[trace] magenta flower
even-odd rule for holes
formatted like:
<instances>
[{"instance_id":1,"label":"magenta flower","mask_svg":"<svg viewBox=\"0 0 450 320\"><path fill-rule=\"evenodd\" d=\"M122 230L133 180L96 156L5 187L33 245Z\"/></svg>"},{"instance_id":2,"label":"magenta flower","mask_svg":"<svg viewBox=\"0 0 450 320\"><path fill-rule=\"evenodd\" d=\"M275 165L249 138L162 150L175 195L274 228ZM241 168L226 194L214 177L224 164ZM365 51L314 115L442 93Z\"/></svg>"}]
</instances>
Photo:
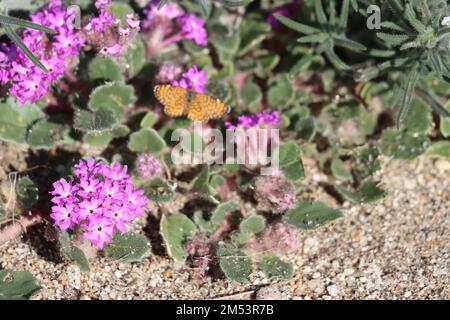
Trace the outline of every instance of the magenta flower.
<instances>
[{"instance_id":1,"label":"magenta flower","mask_svg":"<svg viewBox=\"0 0 450 320\"><path fill-rule=\"evenodd\" d=\"M50 89L52 83L64 75L66 69L71 68L74 60L73 57L78 57L80 49L83 45L85 40L80 31L73 28L74 12L69 11L64 8L60 0L52 0L48 6L31 16L32 22L51 28L58 32L51 43L47 35L37 30L27 29L23 32L22 39L25 44L33 53L48 69L50 73L46 73L38 67L26 57L24 53L13 44L9 46L3 43L0 49L0 84L5 87L9 86L9 93L18 99L20 108L27 102L33 103L38 100L44 97Z\"/></svg>"},{"instance_id":2,"label":"magenta flower","mask_svg":"<svg viewBox=\"0 0 450 320\"><path fill-rule=\"evenodd\" d=\"M205 20L197 17L191 13L180 18L180 24L183 32L186 39L193 40L197 45L202 46L206 46L208 43L207 37L208 35L207 31L205 28Z\"/></svg>"},{"instance_id":3,"label":"magenta flower","mask_svg":"<svg viewBox=\"0 0 450 320\"><path fill-rule=\"evenodd\" d=\"M142 154L138 156L137 163L137 169L140 175L144 178L152 178L161 175L162 171L161 163L160 162L154 155L150 154Z\"/></svg>"},{"instance_id":4,"label":"magenta flower","mask_svg":"<svg viewBox=\"0 0 450 320\"><path fill-rule=\"evenodd\" d=\"M279 113L275 111L271 113L266 111L258 113L248 116L239 116L237 124L233 124L230 122L225 123L226 129L233 130L237 128L249 128L259 126L275 126L281 123L282 121Z\"/></svg>"},{"instance_id":5,"label":"magenta flower","mask_svg":"<svg viewBox=\"0 0 450 320\"><path fill-rule=\"evenodd\" d=\"M78 218L77 214L75 211L75 206L69 203L65 206L55 206L52 208L52 212L50 216L55 220L55 225L59 227L62 231L73 228L74 224L74 223Z\"/></svg>"},{"instance_id":6,"label":"magenta flower","mask_svg":"<svg viewBox=\"0 0 450 320\"><path fill-rule=\"evenodd\" d=\"M112 221L104 217L94 216L85 226L87 231L83 235L84 238L90 240L92 244L94 244L98 249L102 250L107 243L112 243L112 238L114 234L114 226Z\"/></svg>"},{"instance_id":7,"label":"magenta flower","mask_svg":"<svg viewBox=\"0 0 450 320\"><path fill-rule=\"evenodd\" d=\"M170 81L172 85L181 87L185 89L191 89L199 93L206 93L206 88L208 81L205 70L199 70L197 66L193 65L188 71L182 74L179 80Z\"/></svg>"},{"instance_id":8,"label":"magenta flower","mask_svg":"<svg viewBox=\"0 0 450 320\"><path fill-rule=\"evenodd\" d=\"M75 166L73 180L68 181L63 178L53 184L53 191L51 191L53 205L51 216L55 220L55 225L62 230L81 230L83 237L91 241L96 248L103 249L105 243L109 243L116 232L126 233L128 227L138 216L142 216L145 212L145 208L148 202L143 190L136 190L127 171L127 166L122 166L118 163L109 166L102 162L97 162L94 158L90 158L86 161L82 160Z\"/></svg>"},{"instance_id":9,"label":"magenta flower","mask_svg":"<svg viewBox=\"0 0 450 320\"><path fill-rule=\"evenodd\" d=\"M158 11L158 2L153 1L150 5L149 9L144 10L145 17L142 23L142 29L144 30L147 44L147 56L151 57L157 53L162 52L166 47L184 40L189 40L193 41L200 46L206 46L208 43L208 33L205 27L205 20L198 17L192 14L187 14L177 5L170 2Z\"/></svg>"}]
</instances>

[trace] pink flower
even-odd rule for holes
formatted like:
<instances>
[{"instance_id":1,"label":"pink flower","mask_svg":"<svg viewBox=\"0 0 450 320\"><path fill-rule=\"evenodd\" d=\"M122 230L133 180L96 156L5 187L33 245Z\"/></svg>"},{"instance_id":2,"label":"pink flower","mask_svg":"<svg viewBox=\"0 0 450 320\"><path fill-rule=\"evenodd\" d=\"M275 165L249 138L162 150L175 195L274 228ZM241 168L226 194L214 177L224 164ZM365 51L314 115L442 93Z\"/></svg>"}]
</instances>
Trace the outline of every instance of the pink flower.
<instances>
[{"instance_id":1,"label":"pink flower","mask_svg":"<svg viewBox=\"0 0 450 320\"><path fill-rule=\"evenodd\" d=\"M161 175L162 171L161 163L160 162L154 155L150 154L142 154L138 156L137 163L137 168L140 175L145 178L152 178Z\"/></svg>"},{"instance_id":2,"label":"pink flower","mask_svg":"<svg viewBox=\"0 0 450 320\"><path fill-rule=\"evenodd\" d=\"M205 28L205 20L197 17L191 13L180 18L180 22L182 30L186 39L193 40L197 45L202 46L206 46L208 43L207 37L208 35L207 31Z\"/></svg>"},{"instance_id":3,"label":"pink flower","mask_svg":"<svg viewBox=\"0 0 450 320\"><path fill-rule=\"evenodd\" d=\"M63 178L53 184L54 189L49 193L53 196L51 201L54 203L51 216L55 221L55 225L62 230L72 229L80 230L85 238L91 240L92 244L102 250L105 243L109 243L116 232L124 233L132 222L139 216L143 215L148 201L144 194L144 190L136 190L127 171L127 167L115 162L111 167L102 162L97 162L94 158L90 158L86 161L82 159L75 167L73 180L68 181Z\"/></svg>"},{"instance_id":4,"label":"pink flower","mask_svg":"<svg viewBox=\"0 0 450 320\"><path fill-rule=\"evenodd\" d=\"M44 97L50 89L52 83L64 75L66 69L72 67L73 57L77 57L81 48L84 43L84 38L79 30L75 30L71 22L74 17L74 13L65 9L60 0L52 0L48 6L31 16L32 22L51 28L59 33L53 37L53 43L47 35L40 31L29 29L25 29L22 36L22 40L33 53L48 69L49 73L45 72L31 62L25 54L12 43L9 47L3 43L0 49L0 63L1 67L0 76L0 83L4 86L9 85L9 93L18 99L20 108L27 102L33 103L38 100Z\"/></svg>"},{"instance_id":5,"label":"pink flower","mask_svg":"<svg viewBox=\"0 0 450 320\"><path fill-rule=\"evenodd\" d=\"M206 88L208 81L205 70L200 71L196 65L193 65L188 71L182 74L181 79L172 81L171 83L172 85L181 87L185 89L191 89L199 93L206 93Z\"/></svg>"},{"instance_id":6,"label":"pink flower","mask_svg":"<svg viewBox=\"0 0 450 320\"><path fill-rule=\"evenodd\" d=\"M88 224L86 226L87 231L83 235L84 238L90 240L92 244L101 250L103 249L105 244L112 243L112 238L114 234L114 230L113 225L109 219L103 217L95 216L94 218L90 219Z\"/></svg>"},{"instance_id":7,"label":"pink flower","mask_svg":"<svg viewBox=\"0 0 450 320\"><path fill-rule=\"evenodd\" d=\"M64 231L68 229L72 229L74 225L74 221L76 221L78 217L77 218L77 213L73 210L75 210L75 206L70 203L65 206L56 206L52 207L52 212L50 216L55 220L55 225L59 227L60 229Z\"/></svg>"}]
</instances>

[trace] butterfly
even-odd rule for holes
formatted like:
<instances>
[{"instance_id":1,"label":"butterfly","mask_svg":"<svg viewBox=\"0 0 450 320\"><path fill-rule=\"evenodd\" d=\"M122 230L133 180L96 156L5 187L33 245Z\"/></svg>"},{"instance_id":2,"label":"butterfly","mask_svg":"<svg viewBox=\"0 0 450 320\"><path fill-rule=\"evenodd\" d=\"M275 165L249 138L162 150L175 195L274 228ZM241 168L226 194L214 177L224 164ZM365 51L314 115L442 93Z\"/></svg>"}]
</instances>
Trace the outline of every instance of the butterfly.
<instances>
[{"instance_id":1,"label":"butterfly","mask_svg":"<svg viewBox=\"0 0 450 320\"><path fill-rule=\"evenodd\" d=\"M197 93L183 88L169 85L158 85L154 87L154 93L159 102L165 106L164 111L166 114L174 117L186 115L190 119L195 122L204 122L209 120L209 119L221 117L229 112L230 108L218 99L202 94Z\"/></svg>"}]
</instances>

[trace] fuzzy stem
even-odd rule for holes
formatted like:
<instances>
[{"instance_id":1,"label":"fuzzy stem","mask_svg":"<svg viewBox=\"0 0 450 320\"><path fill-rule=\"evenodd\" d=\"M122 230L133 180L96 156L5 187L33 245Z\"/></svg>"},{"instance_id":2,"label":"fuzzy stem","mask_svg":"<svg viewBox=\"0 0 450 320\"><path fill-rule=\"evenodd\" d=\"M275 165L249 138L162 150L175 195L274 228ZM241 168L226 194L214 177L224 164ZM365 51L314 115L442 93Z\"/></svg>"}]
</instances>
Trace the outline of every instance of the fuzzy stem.
<instances>
[{"instance_id":1,"label":"fuzzy stem","mask_svg":"<svg viewBox=\"0 0 450 320\"><path fill-rule=\"evenodd\" d=\"M12 240L26 232L28 228L40 223L44 220L40 215L35 213L36 214L30 214L29 216L25 216L11 223L0 229L0 246L6 243L11 240Z\"/></svg>"}]
</instances>

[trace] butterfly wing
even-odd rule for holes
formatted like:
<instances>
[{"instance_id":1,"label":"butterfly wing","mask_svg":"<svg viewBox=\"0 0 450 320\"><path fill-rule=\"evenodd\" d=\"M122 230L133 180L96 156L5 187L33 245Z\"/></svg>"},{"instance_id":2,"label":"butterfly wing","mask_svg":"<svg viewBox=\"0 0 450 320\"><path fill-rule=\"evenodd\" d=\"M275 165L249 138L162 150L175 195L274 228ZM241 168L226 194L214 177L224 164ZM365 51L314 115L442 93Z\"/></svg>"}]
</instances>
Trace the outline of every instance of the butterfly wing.
<instances>
[{"instance_id":1,"label":"butterfly wing","mask_svg":"<svg viewBox=\"0 0 450 320\"><path fill-rule=\"evenodd\" d=\"M222 116L230 111L229 107L219 100L212 97L201 94L196 94L192 100L189 106L188 116L191 120L198 121L205 121L212 118L218 118ZM193 111L190 117L189 114ZM195 117L199 120L194 120Z\"/></svg>"},{"instance_id":2,"label":"butterfly wing","mask_svg":"<svg viewBox=\"0 0 450 320\"><path fill-rule=\"evenodd\" d=\"M159 85L154 87L154 93L159 102L164 105L164 112L171 116L183 116L187 102L188 91L180 87L176 87L168 85Z\"/></svg>"},{"instance_id":3,"label":"butterfly wing","mask_svg":"<svg viewBox=\"0 0 450 320\"><path fill-rule=\"evenodd\" d=\"M199 94L195 94L195 96L191 98L191 100L189 104L188 105L187 117L191 120L195 122L204 122L208 120L208 117L205 106L204 101L202 98L203 95Z\"/></svg>"}]
</instances>

